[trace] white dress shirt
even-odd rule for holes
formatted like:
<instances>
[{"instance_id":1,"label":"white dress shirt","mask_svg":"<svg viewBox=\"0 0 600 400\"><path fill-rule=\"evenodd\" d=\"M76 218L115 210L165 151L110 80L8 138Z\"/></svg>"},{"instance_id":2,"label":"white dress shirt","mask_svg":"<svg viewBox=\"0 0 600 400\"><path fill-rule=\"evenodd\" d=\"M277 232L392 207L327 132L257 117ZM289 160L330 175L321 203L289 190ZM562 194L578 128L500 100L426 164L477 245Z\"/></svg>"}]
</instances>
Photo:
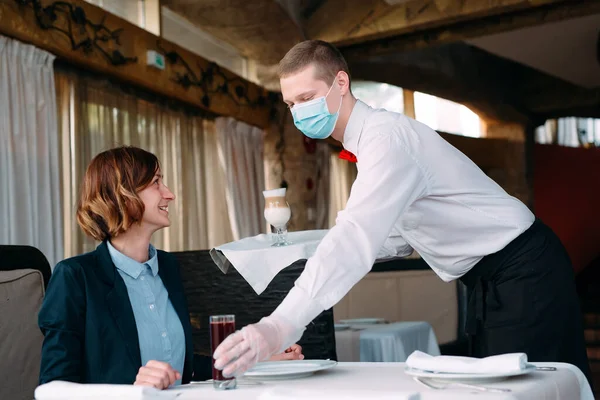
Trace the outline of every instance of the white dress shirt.
<instances>
[{"instance_id":1,"label":"white dress shirt","mask_svg":"<svg viewBox=\"0 0 600 400\"><path fill-rule=\"evenodd\" d=\"M414 248L441 279L450 281L461 277L486 255L496 253L533 224L534 216L524 204L508 194L469 159L446 141L433 129L401 114L371 108L358 100L349 119L343 138L344 148L356 155L358 171L346 208L338 214L335 225L322 240L315 253L307 262L303 272L288 295L274 313L291 321L298 329L302 329L323 310L332 307L363 277L369 272L377 256L384 252L389 256L399 257L409 255Z\"/></svg>"}]
</instances>

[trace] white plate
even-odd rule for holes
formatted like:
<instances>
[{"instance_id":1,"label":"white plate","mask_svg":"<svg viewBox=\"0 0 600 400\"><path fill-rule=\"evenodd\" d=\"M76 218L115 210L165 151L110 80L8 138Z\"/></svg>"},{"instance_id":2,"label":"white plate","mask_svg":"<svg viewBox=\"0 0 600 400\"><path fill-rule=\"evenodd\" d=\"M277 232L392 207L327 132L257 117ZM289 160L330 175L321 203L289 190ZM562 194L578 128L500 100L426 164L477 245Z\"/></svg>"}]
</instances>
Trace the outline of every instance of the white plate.
<instances>
[{"instance_id":1,"label":"white plate","mask_svg":"<svg viewBox=\"0 0 600 400\"><path fill-rule=\"evenodd\" d=\"M334 324L335 331L340 331L350 329L351 326L347 324Z\"/></svg>"},{"instance_id":2,"label":"white plate","mask_svg":"<svg viewBox=\"0 0 600 400\"><path fill-rule=\"evenodd\" d=\"M243 377L250 379L270 380L291 379L295 379L309 376L319 371L331 368L337 365L337 361L327 360L294 360L292 361L273 361L261 362L244 374Z\"/></svg>"},{"instance_id":3,"label":"white plate","mask_svg":"<svg viewBox=\"0 0 600 400\"><path fill-rule=\"evenodd\" d=\"M340 323L352 325L353 324L382 324L386 323L386 322L384 318L359 318L355 319L350 319L340 320Z\"/></svg>"},{"instance_id":4,"label":"white plate","mask_svg":"<svg viewBox=\"0 0 600 400\"><path fill-rule=\"evenodd\" d=\"M486 381L501 381L513 376L517 376L527 374L535 370L537 368L533 365L529 365L523 370L499 373L449 373L429 371L406 367L405 368L405 372L407 375L424 378L428 378L443 381L479 382Z\"/></svg>"}]
</instances>

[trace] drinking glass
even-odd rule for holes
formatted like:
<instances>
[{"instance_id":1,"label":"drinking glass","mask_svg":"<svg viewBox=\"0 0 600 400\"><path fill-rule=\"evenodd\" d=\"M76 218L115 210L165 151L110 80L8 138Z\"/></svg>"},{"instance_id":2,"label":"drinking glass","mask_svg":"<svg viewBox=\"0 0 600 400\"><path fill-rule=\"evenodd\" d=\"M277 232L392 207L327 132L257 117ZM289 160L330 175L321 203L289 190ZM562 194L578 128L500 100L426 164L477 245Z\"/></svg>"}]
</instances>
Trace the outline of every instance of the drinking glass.
<instances>
[{"instance_id":1,"label":"drinking glass","mask_svg":"<svg viewBox=\"0 0 600 400\"><path fill-rule=\"evenodd\" d=\"M285 188L263 191L265 202L264 216L268 223L272 225L276 230L275 242L271 245L274 247L286 246L292 244L287 239L287 223L289 222L291 215L291 210L285 198L286 189Z\"/></svg>"},{"instance_id":2,"label":"drinking glass","mask_svg":"<svg viewBox=\"0 0 600 400\"><path fill-rule=\"evenodd\" d=\"M214 315L209 317L210 327L210 339L212 354L213 354L219 345L224 341L226 337L235 332L235 315ZM223 376L222 370L219 370L214 367L214 356L212 359L212 369L213 387L218 390L223 390L234 389L238 386L235 377L227 378Z\"/></svg>"}]
</instances>

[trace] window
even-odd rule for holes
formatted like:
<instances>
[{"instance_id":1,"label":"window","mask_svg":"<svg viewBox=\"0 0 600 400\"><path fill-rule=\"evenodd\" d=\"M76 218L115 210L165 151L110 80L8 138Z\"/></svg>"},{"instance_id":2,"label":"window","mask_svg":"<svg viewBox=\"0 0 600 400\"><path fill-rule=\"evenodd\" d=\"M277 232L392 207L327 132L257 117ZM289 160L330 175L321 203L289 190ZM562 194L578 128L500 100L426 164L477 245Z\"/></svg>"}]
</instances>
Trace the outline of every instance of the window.
<instances>
[{"instance_id":1,"label":"window","mask_svg":"<svg viewBox=\"0 0 600 400\"><path fill-rule=\"evenodd\" d=\"M536 129L536 142L542 144L556 144L569 147L600 147L600 119L590 118L585 118L568 117L564 118L547 120L545 124Z\"/></svg>"},{"instance_id":2,"label":"window","mask_svg":"<svg viewBox=\"0 0 600 400\"><path fill-rule=\"evenodd\" d=\"M178 14L163 6L161 10L162 32L162 36L166 39L208 60L212 61L242 77L248 79L248 63L246 58L240 55L237 49L207 33Z\"/></svg>"},{"instance_id":3,"label":"window","mask_svg":"<svg viewBox=\"0 0 600 400\"><path fill-rule=\"evenodd\" d=\"M87 2L95 5L148 31L156 35L160 35L159 0L84 0Z\"/></svg>"},{"instance_id":4,"label":"window","mask_svg":"<svg viewBox=\"0 0 600 400\"><path fill-rule=\"evenodd\" d=\"M119 0L84 0L87 2L95 5L138 26L143 27L143 0L131 0L127 1Z\"/></svg>"},{"instance_id":5,"label":"window","mask_svg":"<svg viewBox=\"0 0 600 400\"><path fill-rule=\"evenodd\" d=\"M414 92L415 115L417 120L436 130L449 133L472 137L482 137L480 117L465 106L454 102L419 92Z\"/></svg>"},{"instance_id":6,"label":"window","mask_svg":"<svg viewBox=\"0 0 600 400\"><path fill-rule=\"evenodd\" d=\"M374 108L382 108L389 111L403 113L404 109L404 104L403 89L399 87L384 83L365 81L357 81L352 83L352 92L356 98L364 102Z\"/></svg>"}]
</instances>

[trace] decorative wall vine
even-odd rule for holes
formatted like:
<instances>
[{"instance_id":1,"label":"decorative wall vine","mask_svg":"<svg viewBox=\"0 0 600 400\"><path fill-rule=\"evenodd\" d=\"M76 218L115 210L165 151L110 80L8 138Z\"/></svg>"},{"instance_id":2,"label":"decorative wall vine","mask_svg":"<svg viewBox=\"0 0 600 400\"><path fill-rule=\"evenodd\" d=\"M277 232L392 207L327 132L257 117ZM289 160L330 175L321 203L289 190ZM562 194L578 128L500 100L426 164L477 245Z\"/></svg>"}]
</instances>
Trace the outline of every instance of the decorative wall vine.
<instances>
[{"instance_id":1,"label":"decorative wall vine","mask_svg":"<svg viewBox=\"0 0 600 400\"><path fill-rule=\"evenodd\" d=\"M41 0L13 0L21 7L28 7L33 8L37 24L44 30L51 30L59 32L68 38L74 51L82 50L87 55L98 52L114 66L119 66L131 63L137 62L137 57L127 57L117 49L108 49L112 45L121 46L120 38L123 28L112 30L105 26L105 17L98 23L91 22L87 17L84 9L64 1L54 1L45 6L42 5Z\"/></svg>"},{"instance_id":2,"label":"decorative wall vine","mask_svg":"<svg viewBox=\"0 0 600 400\"><path fill-rule=\"evenodd\" d=\"M199 64L197 73L184 58L174 50L168 51L162 47L161 41L157 41L157 47L165 56L167 63L174 66L179 65L182 67L184 72L176 72L172 80L187 90L189 88L193 86L201 89L203 93L201 98L201 102L205 107L209 108L211 104L211 95L220 94L227 96L238 106L254 108L267 106L267 102L274 103L277 95L273 93L269 93L268 97L259 93L255 98L250 98L249 91L250 82L236 76L229 77L219 65L211 61L205 69Z\"/></svg>"}]
</instances>

